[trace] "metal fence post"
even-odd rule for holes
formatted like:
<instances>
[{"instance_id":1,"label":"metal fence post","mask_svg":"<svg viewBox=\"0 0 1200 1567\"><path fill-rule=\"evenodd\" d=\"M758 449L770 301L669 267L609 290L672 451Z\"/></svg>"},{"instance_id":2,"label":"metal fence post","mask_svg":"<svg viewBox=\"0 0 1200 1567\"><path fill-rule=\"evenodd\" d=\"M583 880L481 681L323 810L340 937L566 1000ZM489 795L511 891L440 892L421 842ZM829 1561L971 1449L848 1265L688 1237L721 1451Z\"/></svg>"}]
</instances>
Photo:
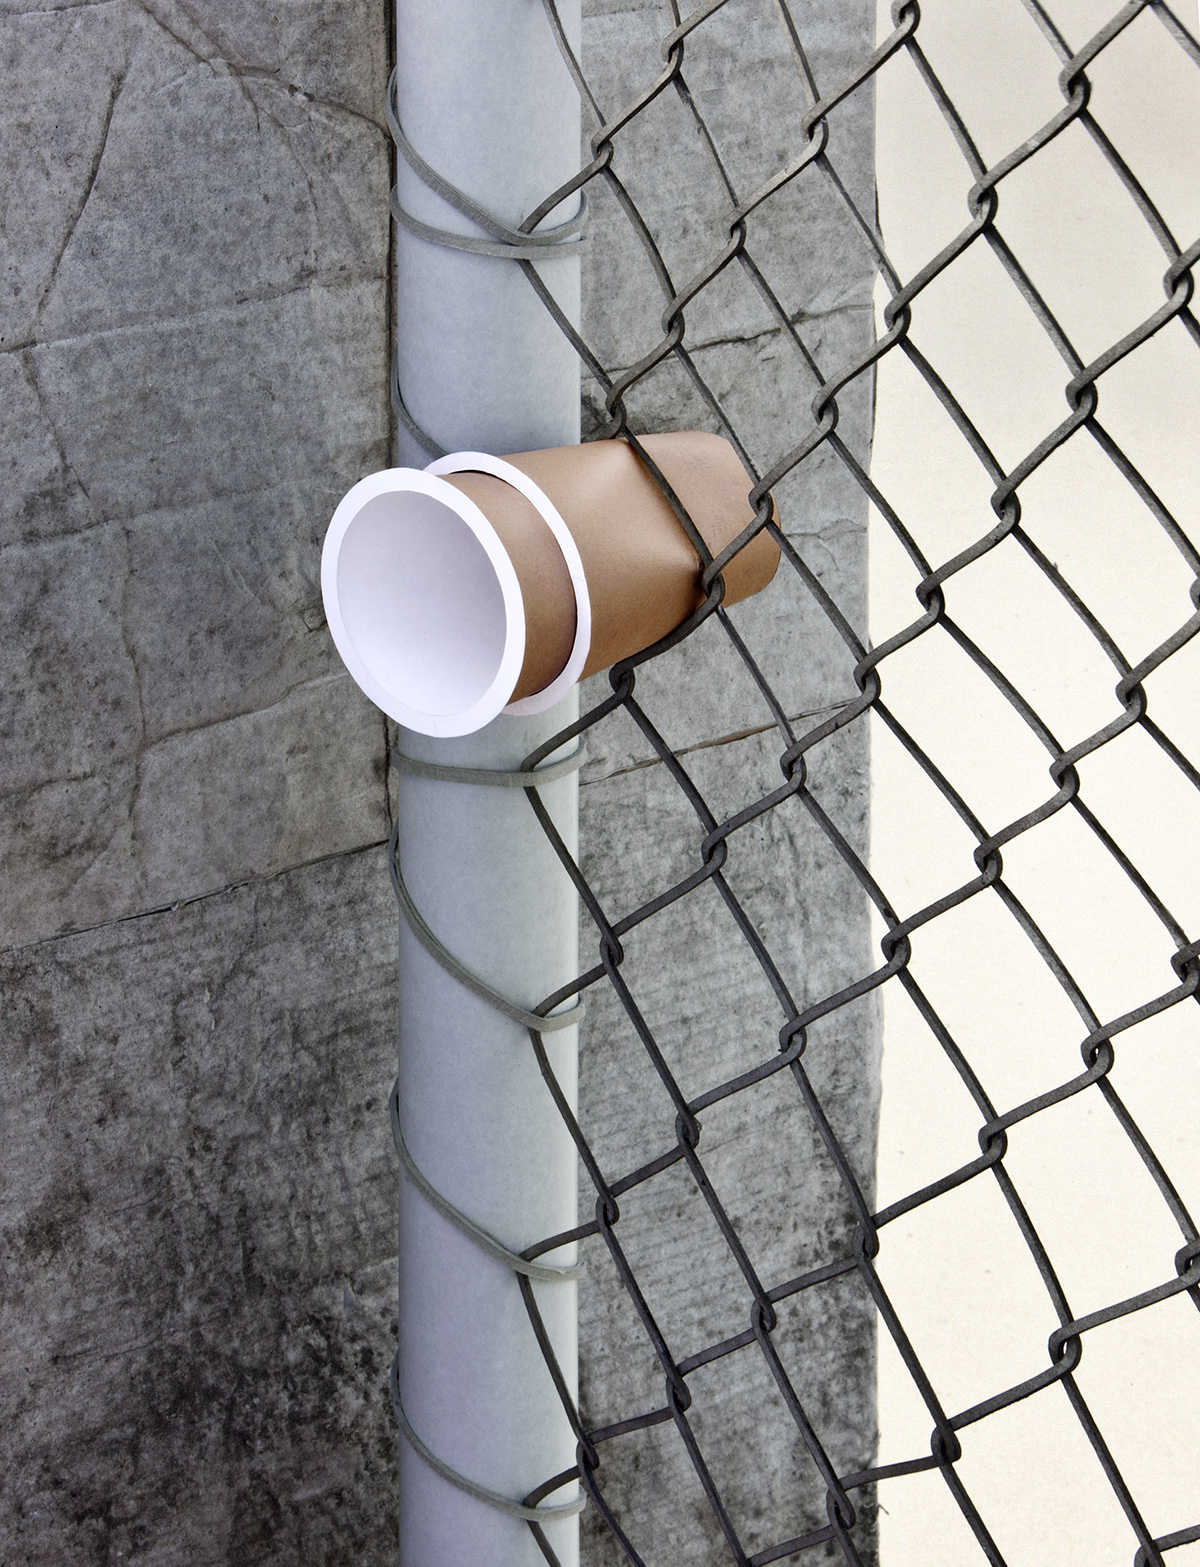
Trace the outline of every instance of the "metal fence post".
<instances>
[{"instance_id":1,"label":"metal fence post","mask_svg":"<svg viewBox=\"0 0 1200 1567\"><path fill-rule=\"evenodd\" d=\"M539 0L398 0L394 115L417 160L397 159L397 350L394 388L401 402L400 461L423 467L434 447L505 453L577 442L580 411L578 360L500 239L463 215L428 170L511 228L579 167L580 109ZM513 1270L456 1227L419 1183L401 1179L399 1350L394 1385L407 1435L401 1446L401 1560L408 1567L505 1567L542 1562L544 1553L521 1512L480 1498L455 1478L519 1504L542 1482L574 1464L575 1439L533 1332ZM526 1028L463 985L402 924L400 958L400 1073L395 1107L407 1160L446 1202L513 1251L576 1223L575 1154L567 1130L542 1081ZM509 770L578 714L575 695L538 717L502 716L476 735L445 741L400 730L400 788L396 842L404 886L426 924L466 969L522 1009L534 1006L577 974L576 897L521 789L414 774L404 757L429 767ZM577 1382L574 1278L531 1283L571 1395ZM561 1515L537 1526L564 1567L579 1560L574 1480L541 1502ZM561 251L538 268L571 320L579 316L579 259ZM569 847L576 843L577 779L571 771L539 791ZM577 1030L573 1025L542 1036L560 1082L574 1084ZM480 255L444 243L447 233L473 237L492 249ZM570 1269L574 1247L537 1259L544 1266ZM575 216L574 196L539 227L551 228ZM577 42L580 5L563 17ZM423 453L413 426L432 438Z\"/></svg>"}]
</instances>

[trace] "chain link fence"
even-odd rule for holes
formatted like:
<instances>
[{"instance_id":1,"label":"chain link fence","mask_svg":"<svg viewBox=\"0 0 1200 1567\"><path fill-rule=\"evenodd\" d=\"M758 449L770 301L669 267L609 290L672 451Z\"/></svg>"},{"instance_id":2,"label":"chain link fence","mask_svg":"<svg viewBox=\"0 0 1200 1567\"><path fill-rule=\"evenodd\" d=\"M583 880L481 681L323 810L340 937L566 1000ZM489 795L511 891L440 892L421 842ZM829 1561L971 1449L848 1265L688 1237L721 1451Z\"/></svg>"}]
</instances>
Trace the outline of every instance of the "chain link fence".
<instances>
[{"instance_id":1,"label":"chain link fence","mask_svg":"<svg viewBox=\"0 0 1200 1567\"><path fill-rule=\"evenodd\" d=\"M1088 38L1067 38L1039 0L1022 0L1044 41L1046 76L1057 79L1062 108L990 163L972 138L969 107L954 102L925 53L917 0L894 5L891 32L834 80L816 79L806 38L822 24L811 6L708 0L687 16L666 0L659 58L645 60L644 89L628 102L607 102L584 75L551 0L543 3L590 122L590 162L530 213L519 234L492 227L581 358L594 439L626 438L666 491L703 564L703 603L676 634L611 670L609 694L524 763L528 772L569 740L595 741L609 723L632 722L677 790L683 813L651 829L680 835L679 876L620 912L591 887L530 786L527 797L577 890L593 932L592 961L571 985L541 1002L537 1015L604 991L661 1086L655 1136L633 1168L612 1168L571 1110L534 1027L529 1043L573 1137L594 1198L593 1213L570 1234L547 1237L512 1260L515 1281L578 1440L578 1470L552 1477L523 1501L523 1515L548 1562L556 1561L535 1511L576 1476L611 1535L612 1559L639 1563L639 1522L614 1504L609 1479L657 1427L672 1429L695 1477L698 1534L743 1567L785 1559L874 1561L873 1504L900 1477L937 1470L988 1563L1005 1561L962 1470L966 1433L1022 1401L1066 1397L1103 1478L1128 1522L1131 1560L1144 1567L1200 1537L1200 1502L1180 1495L1178 1527L1155 1537L1076 1376L1089 1334L1186 1292L1200 1309L1200 1235L1168 1170L1113 1084L1123 1035L1198 994L1200 944L1183 911L1169 907L1087 795L1085 763L1137 728L1185 784L1200 789L1200 773L1153 714L1147 684L1200 630L1200 558L1183 525L1106 425L1101 412L1103 378L1165 331L1200 341L1191 303L1200 239L1176 235L1092 110L1090 74L1133 26L1157 28L1190 67L1200 67L1200 46L1167 4L1130 0ZM962 1409L947 1406L881 1276L890 1225L971 1182L995 1182L1057 1319L1040 1370ZM1179 1236L1155 1286L1076 1314L1009 1166L1009 1135L1023 1123L1081 1095L1103 1108L1150 1173ZM1161 253L1164 303L1100 352L1080 353L1004 233L1004 182L1047 153L1070 126L1085 132ZM979 1155L876 1212L871 1175L812 1069L826 1028L887 986L902 990L977 1108ZM934 927L972 900L993 900L1080 1017L1082 1067L1017 1105L998 1099L971 1047L917 980L912 957ZM1184 587L1171 631L1154 646L1122 646L1022 519L1022 487L1075 443L1092 441L1178 557ZM1015 462L1005 463L913 335L940 278L986 247L1062 364L1067 414ZM905 278L893 263L875 219L839 172L839 110L906 59L954 139L969 179L968 220L952 240ZM1175 951L1168 972L1146 972L1141 1002L1113 1017L1094 1007L1038 916L1005 879L1004 852L1071 812L1151 913ZM740 942L773 1000L775 1023L746 1030L743 1068L722 1082L687 1082L629 979L626 949L684 900L710 898L713 942ZM830 1220L821 1259L792 1278L767 1275L705 1148L704 1117L766 1085L786 1087L830 1170ZM888 666L920 640L972 663L1045 753L1052 789L1014 821L986 820L887 704ZM1099 728L1058 733L952 613L957 581L1017 549L1116 670L1115 700ZM772 821L816 840L886 927L876 964L826 992L796 985L737 886L738 838ZM895 907L868 867L860 834L838 816L839 737L866 724L883 725L972 837L974 865L921 908ZM877 367L886 356L902 356L943 410L987 482L992 512L949 560L925 554L920 519L901 514L870 476L868 424L843 418L846 406L868 407ZM562 315L521 238L576 191L620 214L659 290L653 346L618 371ZM641 671L705 626L720 637L754 690L778 772L755 797L731 805L697 780L696 758L674 751L638 694ZM582 1241L588 1266L615 1268L660 1378L661 1393L600 1427L571 1401L538 1311L536 1259L569 1241ZM869 645L860 604L839 604L819 568L780 526L790 482L810 464L839 463L901 547L918 579L914 618L879 646ZM831 222L853 233L885 287L881 332L864 352L823 352L772 269L756 259L756 238L800 183L821 185ZM869 1315L901 1358L933 1427L929 1447L897 1463L842 1462L837 1388L815 1386L805 1351L805 1314L824 1310L856 1321ZM690 82L689 65L719 13L750 10L769 19L803 104L775 124L787 155L749 180L734 172ZM677 375L708 426L733 442L748 472L756 522L715 560L639 443L638 392L661 375ZM754 450L731 403L704 373L691 346L692 325L739 273L765 309L812 417L784 450ZM783 586L837 638L848 700L799 718L770 655L722 606L722 569L764 528L781 548ZM782 1533L774 1516L746 1519L729 1501L706 1440L720 1420L719 1373L731 1356L760 1358L763 1418L784 1418L807 1456L802 1524ZM634 131L662 99L674 99L702 149L726 213L722 226L689 239L708 259L685 279L665 260L672 239L638 200ZM695 1305L686 1354L662 1324L640 1280L627 1214L645 1188L681 1178L703 1204L711 1249L691 1278ZM696 1013L703 1023L707 953L696 953ZM695 1387L709 1376L717 1397L699 1413ZM416 431L394 384L398 415Z\"/></svg>"}]
</instances>

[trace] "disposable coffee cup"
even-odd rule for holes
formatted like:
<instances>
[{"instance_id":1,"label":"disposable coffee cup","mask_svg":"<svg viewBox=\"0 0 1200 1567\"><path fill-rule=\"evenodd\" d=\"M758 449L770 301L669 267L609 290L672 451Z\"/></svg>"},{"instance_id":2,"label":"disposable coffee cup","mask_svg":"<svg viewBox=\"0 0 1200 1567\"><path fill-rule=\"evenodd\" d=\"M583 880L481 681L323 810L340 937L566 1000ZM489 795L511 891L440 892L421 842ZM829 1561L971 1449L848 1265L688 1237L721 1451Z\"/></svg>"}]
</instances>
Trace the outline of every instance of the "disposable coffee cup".
<instances>
[{"instance_id":1,"label":"disposable coffee cup","mask_svg":"<svg viewBox=\"0 0 1200 1567\"><path fill-rule=\"evenodd\" d=\"M349 491L334 513L322 552L322 589L330 634L352 678L382 710L416 732L447 737L472 733L503 712L529 714L553 706L580 679L652 644L684 622L700 602L700 560L659 486L625 441L607 441L499 458L476 452L451 453L422 470L392 469L368 476ZM715 556L753 521L747 477L729 443L699 431L640 438ZM767 586L778 564L779 548L762 532L734 556L724 571L725 603L734 603Z\"/></svg>"}]
</instances>

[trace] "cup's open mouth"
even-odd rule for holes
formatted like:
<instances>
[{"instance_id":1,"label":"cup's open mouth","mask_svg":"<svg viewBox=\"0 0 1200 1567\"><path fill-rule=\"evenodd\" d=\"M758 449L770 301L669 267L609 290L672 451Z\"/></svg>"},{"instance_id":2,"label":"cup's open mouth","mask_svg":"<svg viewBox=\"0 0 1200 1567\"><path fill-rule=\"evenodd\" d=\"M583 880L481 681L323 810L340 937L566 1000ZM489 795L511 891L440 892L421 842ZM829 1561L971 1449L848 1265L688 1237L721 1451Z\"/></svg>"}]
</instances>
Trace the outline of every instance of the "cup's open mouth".
<instances>
[{"instance_id":1,"label":"cup's open mouth","mask_svg":"<svg viewBox=\"0 0 1200 1567\"><path fill-rule=\"evenodd\" d=\"M446 736L472 733L498 714L513 691L525 653L525 614L518 580L510 559L486 516L470 499L443 480L414 470L396 469L374 474L356 484L342 500L327 531L322 560L322 589L330 632L347 668L364 692L390 716L417 732Z\"/></svg>"},{"instance_id":2,"label":"cup's open mouth","mask_svg":"<svg viewBox=\"0 0 1200 1567\"><path fill-rule=\"evenodd\" d=\"M525 474L489 454L460 453L438 460L429 470L393 469L371 475L354 486L339 504L326 535L322 557L322 590L330 632L348 671L373 702L406 727L430 735L453 736L475 732L504 710L528 714L551 706L577 682L590 646L590 614L582 564L572 538L552 504ZM483 510L439 474L468 471L488 472L520 489L546 521L566 559L576 597L576 634L569 662L550 686L510 705L526 651L526 618L520 583L511 559Z\"/></svg>"}]
</instances>

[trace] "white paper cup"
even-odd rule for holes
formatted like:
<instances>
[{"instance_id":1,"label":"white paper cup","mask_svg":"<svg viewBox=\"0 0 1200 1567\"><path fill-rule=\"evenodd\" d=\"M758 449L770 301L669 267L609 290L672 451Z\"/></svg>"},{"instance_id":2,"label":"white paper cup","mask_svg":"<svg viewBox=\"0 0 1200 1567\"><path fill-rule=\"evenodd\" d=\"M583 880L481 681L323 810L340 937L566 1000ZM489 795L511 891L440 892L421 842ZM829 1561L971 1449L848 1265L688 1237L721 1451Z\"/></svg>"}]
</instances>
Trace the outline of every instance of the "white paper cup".
<instances>
[{"instance_id":1,"label":"white paper cup","mask_svg":"<svg viewBox=\"0 0 1200 1567\"><path fill-rule=\"evenodd\" d=\"M322 589L330 632L351 675L377 705L408 728L438 737L471 734L501 713L534 714L558 702L578 680L653 645L685 621L702 603L700 558L657 482L625 441L602 441L499 458L479 452L454 452L422 470L392 469L364 478L342 500L327 531L322 560ZM641 445L681 502L714 558L745 533L747 541L723 568L724 604L733 605L765 588L781 559L778 545L756 523L748 498L750 481L732 445L711 433L684 431L641 436ZM541 689L513 701L515 690L549 679ZM565 562L574 596L573 637L571 598L561 572ZM482 484L468 485L468 474L492 476ZM466 492L469 488L492 513L492 520Z\"/></svg>"},{"instance_id":2,"label":"white paper cup","mask_svg":"<svg viewBox=\"0 0 1200 1567\"><path fill-rule=\"evenodd\" d=\"M501 459L481 453L455 453L438 460L426 470L390 469L368 476L353 487L338 506L327 532L322 555L322 591L329 630L348 671L369 698L404 726L433 736L456 736L475 732L505 710L526 715L552 706L578 681L591 641L590 603L578 548L554 506L530 478ZM476 503L440 475L477 470L504 480L526 497L546 522L566 561L576 599L576 633L568 663L548 687L510 704L526 654L526 616L517 572L494 527Z\"/></svg>"}]
</instances>

